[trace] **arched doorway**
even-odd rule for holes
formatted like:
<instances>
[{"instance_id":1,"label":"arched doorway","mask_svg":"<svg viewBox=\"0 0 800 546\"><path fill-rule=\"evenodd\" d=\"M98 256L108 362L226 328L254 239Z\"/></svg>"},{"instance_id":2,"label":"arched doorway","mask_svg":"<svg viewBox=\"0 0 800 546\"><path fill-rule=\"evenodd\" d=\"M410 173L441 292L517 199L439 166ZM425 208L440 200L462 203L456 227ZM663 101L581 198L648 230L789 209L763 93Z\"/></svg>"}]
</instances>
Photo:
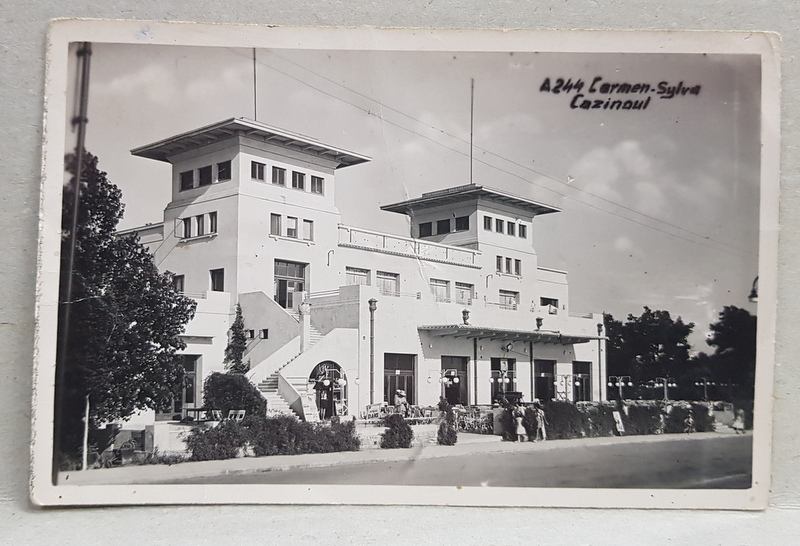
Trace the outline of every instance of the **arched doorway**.
<instances>
[{"instance_id":1,"label":"arched doorway","mask_svg":"<svg viewBox=\"0 0 800 546\"><path fill-rule=\"evenodd\" d=\"M348 412L347 380L343 369L336 363L332 361L325 361L318 364L312 371L308 380L315 390L315 397L320 419L329 419L334 416L346 416Z\"/></svg>"}]
</instances>

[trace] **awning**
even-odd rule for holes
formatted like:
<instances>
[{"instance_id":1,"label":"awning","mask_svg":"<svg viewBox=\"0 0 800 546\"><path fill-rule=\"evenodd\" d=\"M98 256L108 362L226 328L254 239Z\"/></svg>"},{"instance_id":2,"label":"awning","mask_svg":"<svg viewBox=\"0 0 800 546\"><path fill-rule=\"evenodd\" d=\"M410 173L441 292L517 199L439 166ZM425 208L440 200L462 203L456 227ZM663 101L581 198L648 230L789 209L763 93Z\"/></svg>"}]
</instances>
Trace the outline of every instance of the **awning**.
<instances>
[{"instance_id":1,"label":"awning","mask_svg":"<svg viewBox=\"0 0 800 546\"><path fill-rule=\"evenodd\" d=\"M417 327L419 331L425 331L434 336L485 340L516 341L530 342L548 344L570 345L581 343L587 343L591 341L605 338L594 335L570 334L552 330L519 330L461 324L451 325L425 325Z\"/></svg>"}]
</instances>

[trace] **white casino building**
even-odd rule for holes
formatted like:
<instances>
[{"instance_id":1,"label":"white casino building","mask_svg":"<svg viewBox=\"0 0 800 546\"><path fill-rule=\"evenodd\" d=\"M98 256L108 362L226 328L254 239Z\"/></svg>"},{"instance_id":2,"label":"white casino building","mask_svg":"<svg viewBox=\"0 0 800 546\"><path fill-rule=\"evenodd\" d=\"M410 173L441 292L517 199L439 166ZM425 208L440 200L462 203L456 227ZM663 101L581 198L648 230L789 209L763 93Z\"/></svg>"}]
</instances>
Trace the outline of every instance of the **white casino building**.
<instances>
[{"instance_id":1,"label":"white casino building","mask_svg":"<svg viewBox=\"0 0 800 546\"><path fill-rule=\"evenodd\" d=\"M370 158L243 118L233 118L132 150L133 155L172 164L172 200L165 208L163 222L134 229L154 254L159 269L175 272L177 287L198 302L196 316L186 328L184 362L189 376L182 396L170 413L155 416L157 421L202 405L202 382L210 373L223 370L223 358L236 303L240 303L250 339L245 357L252 364L248 377L259 387L272 410L293 412L308 421L331 415L358 416L371 404L392 403L395 389L404 389L411 405L435 405L442 395L452 404L487 405L506 391L521 392L523 403L538 399L599 400L605 397L605 343L601 313L571 313L566 272L540 266L533 244L534 219L560 210L486 186L464 185L434 191L381 209L410 216L411 234L385 233L345 224L335 204L336 170L356 167Z\"/></svg>"}]
</instances>

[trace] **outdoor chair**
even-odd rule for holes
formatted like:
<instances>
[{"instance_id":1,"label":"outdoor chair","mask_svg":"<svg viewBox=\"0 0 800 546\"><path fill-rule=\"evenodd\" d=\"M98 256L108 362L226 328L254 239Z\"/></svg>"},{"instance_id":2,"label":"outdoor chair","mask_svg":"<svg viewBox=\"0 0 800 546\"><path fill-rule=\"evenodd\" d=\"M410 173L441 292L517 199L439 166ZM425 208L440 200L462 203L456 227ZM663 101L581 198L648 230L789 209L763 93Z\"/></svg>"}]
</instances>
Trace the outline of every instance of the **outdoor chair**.
<instances>
[{"instance_id":1,"label":"outdoor chair","mask_svg":"<svg viewBox=\"0 0 800 546\"><path fill-rule=\"evenodd\" d=\"M237 422L241 422L244 418L246 413L246 410L229 410L228 419L228 420L232 420Z\"/></svg>"}]
</instances>

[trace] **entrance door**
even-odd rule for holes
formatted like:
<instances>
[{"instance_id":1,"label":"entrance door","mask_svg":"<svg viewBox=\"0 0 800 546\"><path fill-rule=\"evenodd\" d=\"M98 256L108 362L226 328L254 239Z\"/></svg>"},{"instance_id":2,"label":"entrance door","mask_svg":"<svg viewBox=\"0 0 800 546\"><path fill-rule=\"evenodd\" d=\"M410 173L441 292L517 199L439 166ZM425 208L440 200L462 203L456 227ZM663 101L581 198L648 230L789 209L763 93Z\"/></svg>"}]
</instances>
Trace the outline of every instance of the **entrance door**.
<instances>
[{"instance_id":1,"label":"entrance door","mask_svg":"<svg viewBox=\"0 0 800 546\"><path fill-rule=\"evenodd\" d=\"M344 372L339 365L331 361L325 361L318 364L312 371L309 377L309 383L313 382L316 393L316 402L319 413L320 419L329 419L333 416L342 416L348 414L347 380Z\"/></svg>"},{"instance_id":2,"label":"entrance door","mask_svg":"<svg viewBox=\"0 0 800 546\"><path fill-rule=\"evenodd\" d=\"M542 360L536 359L534 362L534 382L535 392L534 396L538 399L544 401L549 401L555 398L555 367L556 361L550 360Z\"/></svg>"},{"instance_id":3,"label":"entrance door","mask_svg":"<svg viewBox=\"0 0 800 546\"><path fill-rule=\"evenodd\" d=\"M307 264L275 260L275 294L274 299L280 306L286 309L294 309L294 304L295 294L305 291L306 282L305 280Z\"/></svg>"},{"instance_id":4,"label":"entrance door","mask_svg":"<svg viewBox=\"0 0 800 546\"><path fill-rule=\"evenodd\" d=\"M468 396L468 378L467 369L468 357L441 356L441 367L443 383L443 396L450 405L468 405L469 401Z\"/></svg>"},{"instance_id":5,"label":"entrance door","mask_svg":"<svg viewBox=\"0 0 800 546\"><path fill-rule=\"evenodd\" d=\"M416 404L415 395L415 367L416 355L410 354L406 354L384 353L384 401L390 405L394 405L394 397L397 390L405 390L407 402L411 405Z\"/></svg>"},{"instance_id":6,"label":"entrance door","mask_svg":"<svg viewBox=\"0 0 800 546\"><path fill-rule=\"evenodd\" d=\"M498 401L505 396L505 392L511 392L516 391L516 358L491 358L491 365L492 390L491 394L493 403Z\"/></svg>"}]
</instances>

